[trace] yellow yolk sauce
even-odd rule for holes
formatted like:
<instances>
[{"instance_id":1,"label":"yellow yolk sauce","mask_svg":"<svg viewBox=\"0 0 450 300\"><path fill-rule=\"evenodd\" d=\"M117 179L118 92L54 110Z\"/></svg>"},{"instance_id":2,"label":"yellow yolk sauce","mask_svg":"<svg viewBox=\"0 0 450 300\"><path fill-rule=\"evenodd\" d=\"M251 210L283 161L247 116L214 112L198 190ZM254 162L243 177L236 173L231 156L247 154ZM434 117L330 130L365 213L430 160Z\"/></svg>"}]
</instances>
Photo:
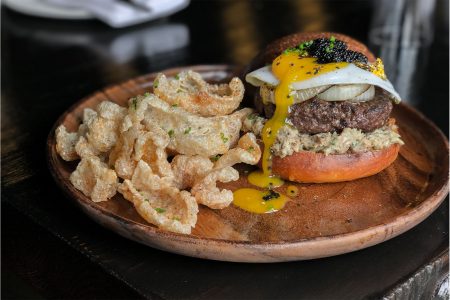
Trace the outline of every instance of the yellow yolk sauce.
<instances>
[{"instance_id":1,"label":"yellow yolk sauce","mask_svg":"<svg viewBox=\"0 0 450 300\"><path fill-rule=\"evenodd\" d=\"M281 194L278 193L274 193L278 195L275 199L271 197L271 191L262 191L254 189L248 188L243 188L235 191L233 204L244 210L255 213L261 214L266 213L270 213L275 212L283 208L289 198Z\"/></svg>"},{"instance_id":2,"label":"yellow yolk sauce","mask_svg":"<svg viewBox=\"0 0 450 300\"><path fill-rule=\"evenodd\" d=\"M272 64L272 73L277 77L280 82L275 91L275 111L273 117L266 122L261 134L264 145L264 150L262 156L262 170L253 172L248 177L248 181L255 186L272 189L280 186L284 183L282 179L272 174L272 155L270 149L275 142L279 129L284 126L289 112L289 108L294 102L294 98L291 92L291 84L295 82L301 81L347 66L346 62L322 64L316 63L316 58L306 57L301 57L298 53L292 52L282 54L275 59ZM268 206L267 202L262 199L265 193L258 190L248 188L237 190L234 194L234 199L233 203L245 210L256 213L261 213ZM297 196L298 190L293 189L293 196ZM282 199L288 199L285 195Z\"/></svg>"},{"instance_id":3,"label":"yellow yolk sauce","mask_svg":"<svg viewBox=\"0 0 450 300\"><path fill-rule=\"evenodd\" d=\"M294 197L297 196L299 191L298 192L298 187L291 185L290 184L287 188L286 192L288 196Z\"/></svg>"}]
</instances>

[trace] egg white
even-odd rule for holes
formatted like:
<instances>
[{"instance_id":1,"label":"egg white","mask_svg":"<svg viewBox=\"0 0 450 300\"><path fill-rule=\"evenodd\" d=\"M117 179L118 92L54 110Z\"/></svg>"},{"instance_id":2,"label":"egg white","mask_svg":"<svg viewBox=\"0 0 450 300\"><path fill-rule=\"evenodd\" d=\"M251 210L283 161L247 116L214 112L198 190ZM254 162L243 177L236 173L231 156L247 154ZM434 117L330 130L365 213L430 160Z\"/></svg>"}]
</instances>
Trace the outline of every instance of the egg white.
<instances>
[{"instance_id":1,"label":"egg white","mask_svg":"<svg viewBox=\"0 0 450 300\"><path fill-rule=\"evenodd\" d=\"M347 84L369 84L380 87L389 93L394 101L398 104L401 100L400 95L395 90L392 84L388 79L384 80L370 72L362 69L350 63L348 66L315 76L305 80L294 82L291 85L291 89L295 91L318 87L324 85ZM246 81L254 86L258 87L264 84L272 86L277 86L280 82L272 72L271 70L271 66L266 66L251 72L246 75Z\"/></svg>"}]
</instances>

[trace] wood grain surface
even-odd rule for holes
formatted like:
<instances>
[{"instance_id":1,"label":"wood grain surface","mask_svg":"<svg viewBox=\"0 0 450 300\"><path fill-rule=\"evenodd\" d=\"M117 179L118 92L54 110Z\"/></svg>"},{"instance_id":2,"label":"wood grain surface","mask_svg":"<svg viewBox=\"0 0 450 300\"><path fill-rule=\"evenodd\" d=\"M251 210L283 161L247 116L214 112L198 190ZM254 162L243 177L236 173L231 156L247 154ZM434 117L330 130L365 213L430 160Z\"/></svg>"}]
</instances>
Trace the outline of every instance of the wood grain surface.
<instances>
[{"instance_id":1,"label":"wood grain surface","mask_svg":"<svg viewBox=\"0 0 450 300\"><path fill-rule=\"evenodd\" d=\"M56 181L65 192L80 205L83 210L99 223L126 237L159 249L191 256L218 260L248 262L270 262L309 259L340 254L371 246L403 233L423 220L435 210L448 193L448 142L440 130L416 110L404 104L395 106L393 113L405 144L393 165L377 175L349 182L326 184L296 184L299 188L300 194L287 203L283 210L269 214L250 214L232 205L222 210L213 210L201 206L197 224L191 235L181 235L160 230L144 221L136 212L130 203L119 194L108 202L96 204L73 187L68 178L78 162L68 163L62 160L55 151L54 129L62 123L71 131L75 131L79 124L83 109L87 107L94 107L103 100L110 100L122 105L131 97L151 90L152 81L157 74L149 74L103 90L81 100L65 112L58 120L49 135L47 144L49 166ZM201 73L206 80L217 81L229 78L233 73L233 67L215 65L187 67ZM249 185L245 176L253 167L239 166L240 180L220 186L232 190ZM182 68L163 71L168 75L175 75ZM277 190L284 193L287 185Z\"/></svg>"}]
</instances>

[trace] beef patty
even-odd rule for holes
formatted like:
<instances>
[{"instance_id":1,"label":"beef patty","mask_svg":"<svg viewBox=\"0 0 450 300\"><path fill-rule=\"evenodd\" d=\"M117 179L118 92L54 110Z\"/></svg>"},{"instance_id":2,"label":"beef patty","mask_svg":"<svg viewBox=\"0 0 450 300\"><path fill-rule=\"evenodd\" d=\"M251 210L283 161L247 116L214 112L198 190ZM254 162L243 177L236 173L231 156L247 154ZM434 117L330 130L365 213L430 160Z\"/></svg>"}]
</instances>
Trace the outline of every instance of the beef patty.
<instances>
[{"instance_id":1,"label":"beef patty","mask_svg":"<svg viewBox=\"0 0 450 300\"><path fill-rule=\"evenodd\" d=\"M302 133L316 134L326 132L339 132L346 128L356 128L366 132L370 132L385 125L392 110L393 105L386 92L377 87L374 99L366 102L359 102L337 101L333 102L321 100L316 98L292 105L288 117L288 122L297 128ZM256 103L260 111L263 109L267 119L273 115L275 105L271 104L262 107L260 98Z\"/></svg>"}]
</instances>

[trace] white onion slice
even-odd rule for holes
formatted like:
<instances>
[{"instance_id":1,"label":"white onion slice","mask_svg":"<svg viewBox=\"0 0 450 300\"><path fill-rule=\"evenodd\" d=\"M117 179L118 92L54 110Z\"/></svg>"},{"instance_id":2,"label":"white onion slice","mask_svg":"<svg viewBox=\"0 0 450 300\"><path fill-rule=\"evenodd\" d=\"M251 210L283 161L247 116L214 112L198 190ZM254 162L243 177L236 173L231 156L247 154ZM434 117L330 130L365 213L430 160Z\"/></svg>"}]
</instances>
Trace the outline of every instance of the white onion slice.
<instances>
[{"instance_id":1,"label":"white onion slice","mask_svg":"<svg viewBox=\"0 0 450 300\"><path fill-rule=\"evenodd\" d=\"M365 92L358 96L352 99L349 100L352 102L363 102L368 101L373 99L375 95L375 87L372 85L370 85L370 86Z\"/></svg>"},{"instance_id":2,"label":"white onion slice","mask_svg":"<svg viewBox=\"0 0 450 300\"><path fill-rule=\"evenodd\" d=\"M298 90L291 92L294 96L294 102L296 103L305 101L314 97L320 93L330 88L330 85L324 85L326 86L321 86L302 90Z\"/></svg>"},{"instance_id":3,"label":"white onion slice","mask_svg":"<svg viewBox=\"0 0 450 300\"><path fill-rule=\"evenodd\" d=\"M348 84L346 85L334 85L328 89L321 93L317 95L317 98L327 101L343 101L347 100L352 99L362 94L370 88L370 84Z\"/></svg>"},{"instance_id":4,"label":"white onion slice","mask_svg":"<svg viewBox=\"0 0 450 300\"><path fill-rule=\"evenodd\" d=\"M329 88L330 88L331 85L323 85L325 86L321 86L308 89L291 91L291 95L294 97L294 103L297 103L305 101L310 99L314 97L323 91ZM275 99L274 101L275 93L275 89L274 87L270 87L267 85L262 85L260 88L260 94L262 99L265 104L268 102L275 104Z\"/></svg>"}]
</instances>

